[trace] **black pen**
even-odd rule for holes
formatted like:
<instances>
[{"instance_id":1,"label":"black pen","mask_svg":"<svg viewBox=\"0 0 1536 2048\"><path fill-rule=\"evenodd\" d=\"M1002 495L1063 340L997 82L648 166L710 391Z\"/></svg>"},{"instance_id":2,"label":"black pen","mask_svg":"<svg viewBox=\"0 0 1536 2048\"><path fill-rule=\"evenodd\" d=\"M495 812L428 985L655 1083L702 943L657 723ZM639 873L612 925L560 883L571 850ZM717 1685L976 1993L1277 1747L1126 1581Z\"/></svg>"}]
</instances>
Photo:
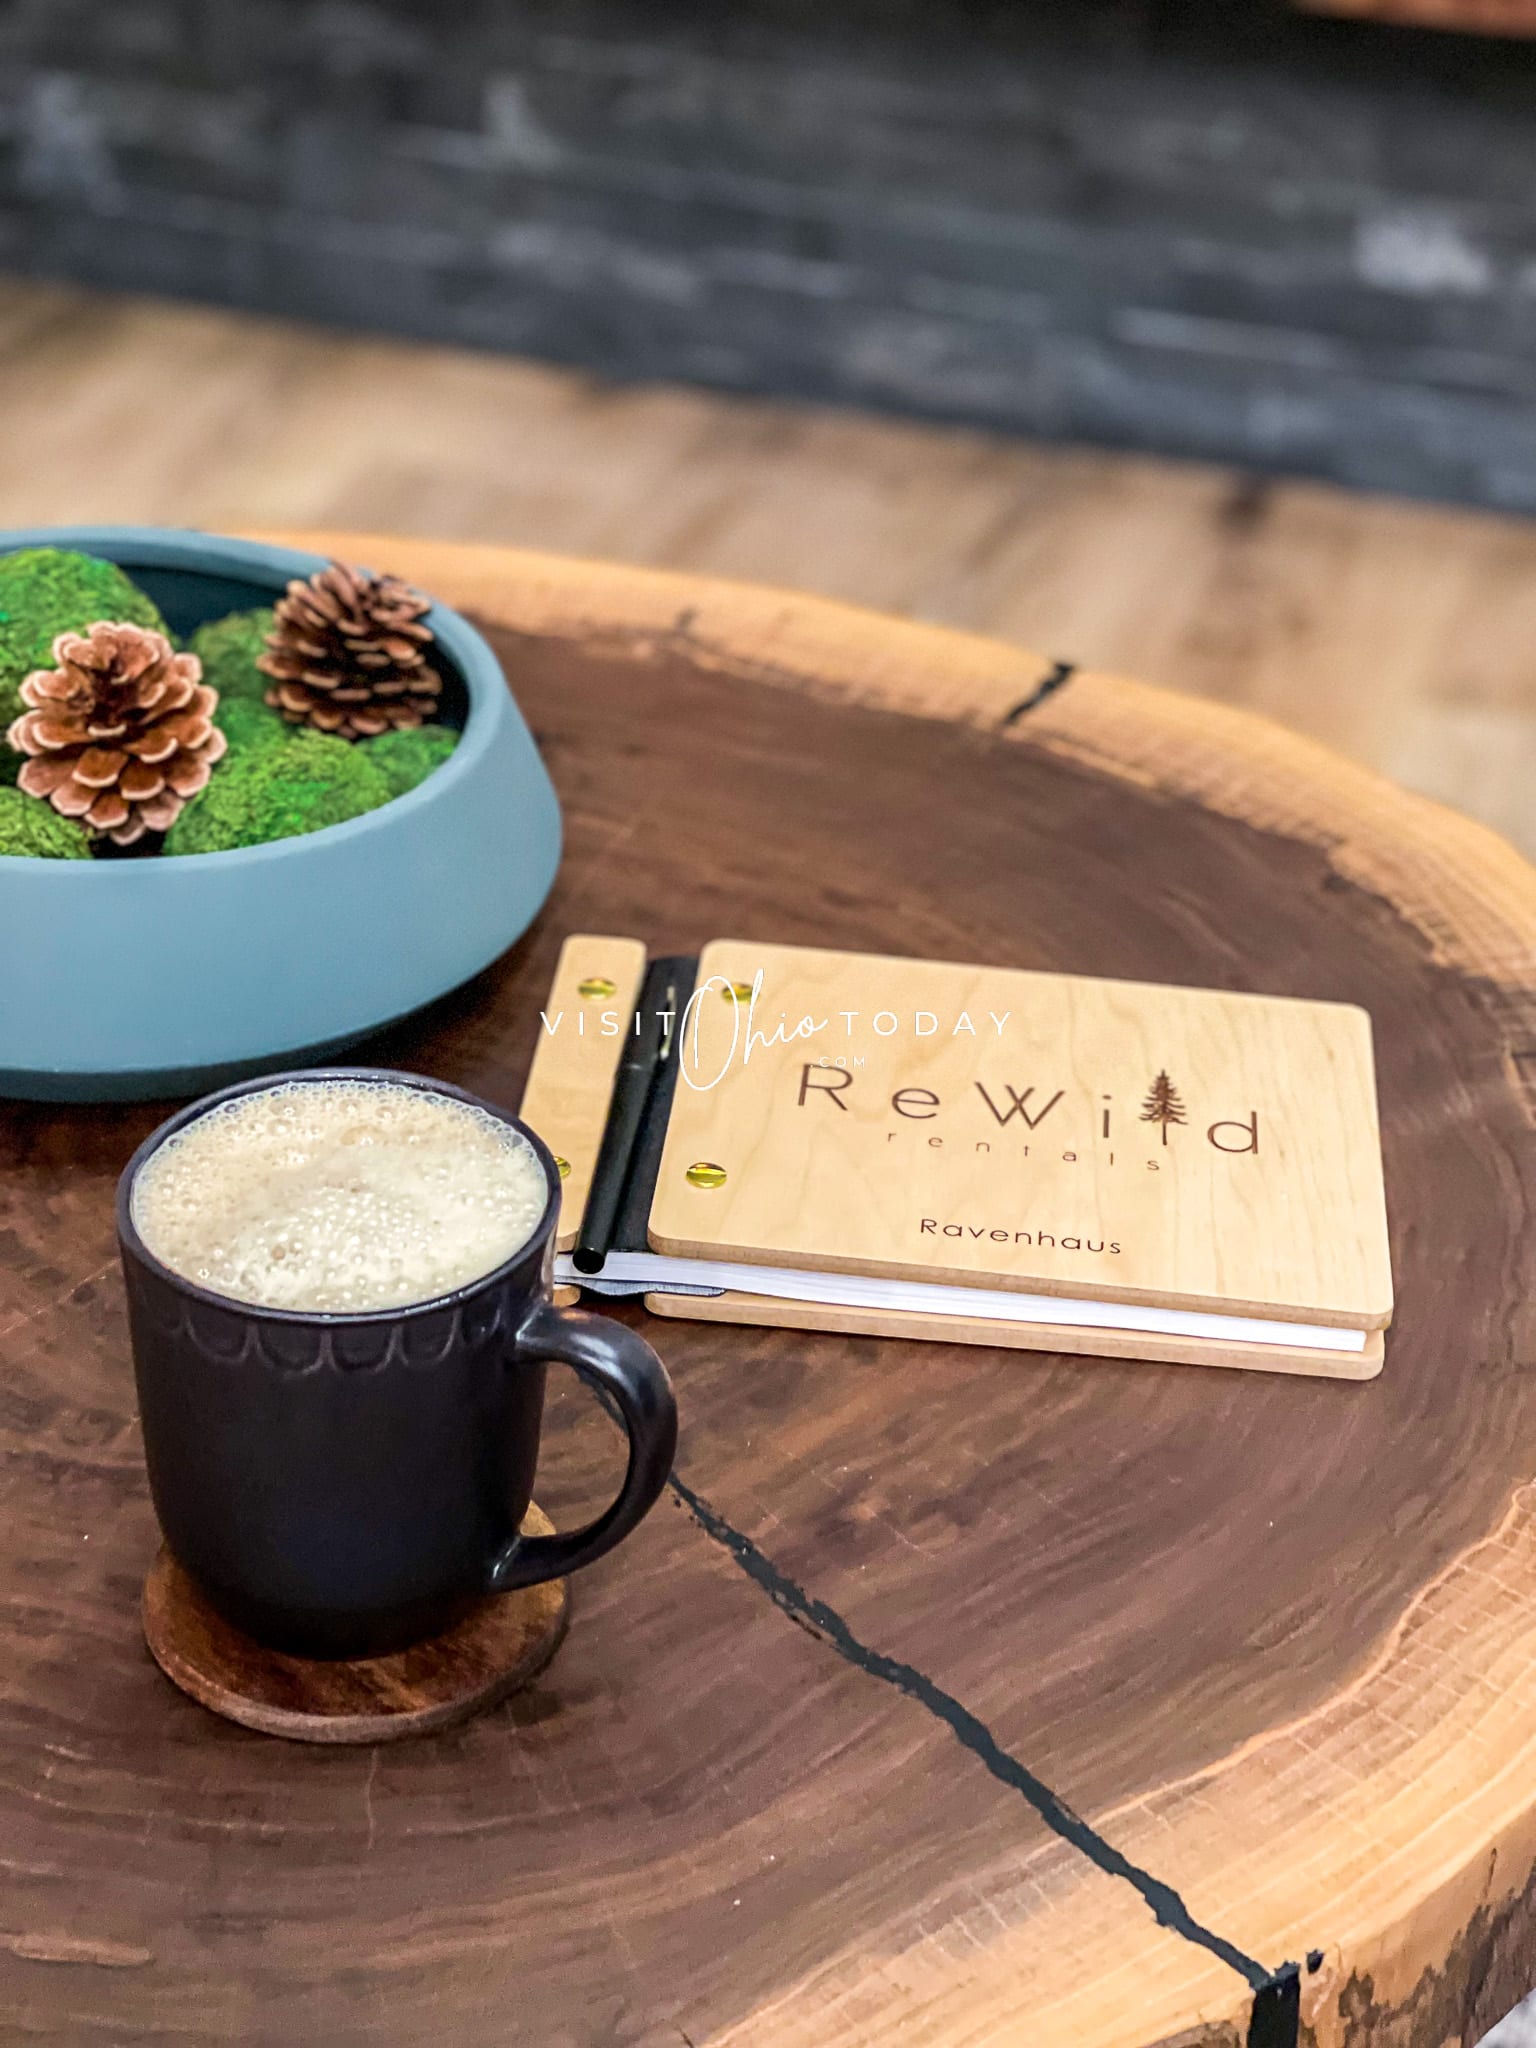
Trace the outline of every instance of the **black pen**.
<instances>
[{"instance_id":1,"label":"black pen","mask_svg":"<svg viewBox=\"0 0 1536 2048\"><path fill-rule=\"evenodd\" d=\"M635 1151L645 1122L647 1107L658 1079L668 1068L680 1022L677 1012L681 979L674 959L653 962L643 983L636 1023L617 1068L609 1114L571 1262L578 1272L594 1276L601 1272L612 1243Z\"/></svg>"}]
</instances>

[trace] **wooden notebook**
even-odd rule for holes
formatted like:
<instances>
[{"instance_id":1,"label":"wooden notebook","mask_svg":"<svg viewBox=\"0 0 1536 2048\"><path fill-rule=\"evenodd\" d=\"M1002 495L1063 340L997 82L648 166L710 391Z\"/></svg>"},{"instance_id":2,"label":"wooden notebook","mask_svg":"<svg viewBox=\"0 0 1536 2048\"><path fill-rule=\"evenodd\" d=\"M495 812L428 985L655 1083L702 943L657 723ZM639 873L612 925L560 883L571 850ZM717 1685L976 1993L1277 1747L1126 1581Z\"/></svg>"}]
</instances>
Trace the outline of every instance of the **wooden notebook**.
<instances>
[{"instance_id":1,"label":"wooden notebook","mask_svg":"<svg viewBox=\"0 0 1536 2048\"><path fill-rule=\"evenodd\" d=\"M1366 1379L1380 1370L1392 1296L1369 1018L1358 1008L1331 1003L722 940L692 957L647 961L637 941L581 935L564 944L521 1110L559 1157L566 1187L555 1277L596 1294L639 1294L661 1314Z\"/></svg>"}]
</instances>

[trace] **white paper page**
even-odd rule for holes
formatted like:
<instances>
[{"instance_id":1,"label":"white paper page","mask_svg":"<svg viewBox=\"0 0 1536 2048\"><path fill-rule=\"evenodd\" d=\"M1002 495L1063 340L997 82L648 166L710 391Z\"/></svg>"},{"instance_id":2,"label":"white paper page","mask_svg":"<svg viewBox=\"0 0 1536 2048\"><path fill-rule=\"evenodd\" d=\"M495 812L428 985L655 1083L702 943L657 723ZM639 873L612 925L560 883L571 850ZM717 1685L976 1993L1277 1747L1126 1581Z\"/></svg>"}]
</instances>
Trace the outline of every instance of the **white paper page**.
<instances>
[{"instance_id":1,"label":"white paper page","mask_svg":"<svg viewBox=\"0 0 1536 2048\"><path fill-rule=\"evenodd\" d=\"M1363 1352L1367 1333L1356 1329L999 1290L973 1289L899 1279L878 1279L855 1274L671 1258L649 1252L612 1252L595 1278L605 1282L636 1282L664 1291L670 1281L689 1291L736 1291L834 1306L866 1307L940 1316L965 1315L1026 1324L1045 1324L1302 1347L1341 1353ZM555 1262L555 1279L580 1286L586 1279L563 1254Z\"/></svg>"}]
</instances>

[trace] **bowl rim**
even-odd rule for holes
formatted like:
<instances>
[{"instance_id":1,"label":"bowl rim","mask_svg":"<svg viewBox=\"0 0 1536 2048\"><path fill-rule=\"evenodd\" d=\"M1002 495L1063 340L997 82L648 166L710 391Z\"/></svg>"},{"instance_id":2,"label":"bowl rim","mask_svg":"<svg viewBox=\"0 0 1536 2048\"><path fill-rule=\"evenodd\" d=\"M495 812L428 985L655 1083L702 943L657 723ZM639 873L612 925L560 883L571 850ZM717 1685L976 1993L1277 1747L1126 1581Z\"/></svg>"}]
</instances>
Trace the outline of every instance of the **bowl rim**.
<instances>
[{"instance_id":1,"label":"bowl rim","mask_svg":"<svg viewBox=\"0 0 1536 2048\"><path fill-rule=\"evenodd\" d=\"M356 839L399 820L403 811L448 795L478 766L494 744L497 698L512 703L503 672L489 643L463 615L433 598L424 621L463 679L469 707L458 744L446 760L413 789L351 820L252 846L171 858L173 870L212 863L221 869L298 858L318 840L332 845L344 837ZM322 554L188 528L99 524L0 530L0 556L38 546L101 554L131 574L134 567L174 569L189 573L224 574L260 583L276 577L276 595L290 578L311 576L332 558ZM38 860L37 856L0 854L0 874L47 869L53 886L83 887L83 876L109 864L116 889L136 886L128 876L146 876L137 886L147 888L161 861Z\"/></svg>"}]
</instances>

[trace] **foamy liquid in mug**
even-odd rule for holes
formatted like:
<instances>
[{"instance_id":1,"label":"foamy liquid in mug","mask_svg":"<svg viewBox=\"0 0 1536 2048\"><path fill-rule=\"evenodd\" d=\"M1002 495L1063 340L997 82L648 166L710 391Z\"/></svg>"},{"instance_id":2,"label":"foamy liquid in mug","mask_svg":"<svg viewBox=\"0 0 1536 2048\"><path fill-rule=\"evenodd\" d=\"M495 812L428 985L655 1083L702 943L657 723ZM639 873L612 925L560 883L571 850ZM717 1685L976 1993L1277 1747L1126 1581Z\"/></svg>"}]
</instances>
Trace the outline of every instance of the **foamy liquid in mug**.
<instances>
[{"instance_id":1,"label":"foamy liquid in mug","mask_svg":"<svg viewBox=\"0 0 1536 2048\"><path fill-rule=\"evenodd\" d=\"M251 1304L296 1311L353 1313L397 1307L445 1294L493 1270L526 1243L541 1219L547 1198L546 1173L523 1135L471 1104L385 1081L296 1081L235 1098L182 1129L153 1153L134 1181L130 1210L144 1244L165 1266L212 1291Z\"/></svg>"}]
</instances>

